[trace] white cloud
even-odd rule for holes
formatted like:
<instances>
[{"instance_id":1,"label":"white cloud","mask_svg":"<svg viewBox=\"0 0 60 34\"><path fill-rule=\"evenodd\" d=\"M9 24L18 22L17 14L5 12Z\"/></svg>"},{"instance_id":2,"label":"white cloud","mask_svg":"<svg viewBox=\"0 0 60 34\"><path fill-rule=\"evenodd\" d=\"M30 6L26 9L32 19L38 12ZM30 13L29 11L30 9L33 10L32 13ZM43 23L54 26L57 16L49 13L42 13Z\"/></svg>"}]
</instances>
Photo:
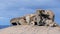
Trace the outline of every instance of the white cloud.
<instances>
[{"instance_id":1,"label":"white cloud","mask_svg":"<svg viewBox=\"0 0 60 34\"><path fill-rule=\"evenodd\" d=\"M4 17L0 17L0 19L4 19Z\"/></svg>"},{"instance_id":2,"label":"white cloud","mask_svg":"<svg viewBox=\"0 0 60 34\"><path fill-rule=\"evenodd\" d=\"M7 20L12 19L9 17L0 17L0 20L4 20L2 21Z\"/></svg>"}]
</instances>

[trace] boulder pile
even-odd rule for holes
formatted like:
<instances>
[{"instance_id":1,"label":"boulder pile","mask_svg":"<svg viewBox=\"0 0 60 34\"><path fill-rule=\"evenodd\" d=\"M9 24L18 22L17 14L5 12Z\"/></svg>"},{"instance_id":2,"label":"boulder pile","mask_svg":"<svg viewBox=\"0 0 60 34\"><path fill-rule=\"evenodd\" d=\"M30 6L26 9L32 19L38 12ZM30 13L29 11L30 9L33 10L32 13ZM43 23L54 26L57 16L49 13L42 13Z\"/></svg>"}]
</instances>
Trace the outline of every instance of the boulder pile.
<instances>
[{"instance_id":1,"label":"boulder pile","mask_svg":"<svg viewBox=\"0 0 60 34\"><path fill-rule=\"evenodd\" d=\"M34 25L41 26L45 26L52 27L56 27L60 25L56 24L54 18L55 20L55 13L54 15L53 11L49 10L37 9L35 13L33 14L28 14L24 16L16 18L12 18L10 21L11 24L14 25L29 25L36 26Z\"/></svg>"}]
</instances>

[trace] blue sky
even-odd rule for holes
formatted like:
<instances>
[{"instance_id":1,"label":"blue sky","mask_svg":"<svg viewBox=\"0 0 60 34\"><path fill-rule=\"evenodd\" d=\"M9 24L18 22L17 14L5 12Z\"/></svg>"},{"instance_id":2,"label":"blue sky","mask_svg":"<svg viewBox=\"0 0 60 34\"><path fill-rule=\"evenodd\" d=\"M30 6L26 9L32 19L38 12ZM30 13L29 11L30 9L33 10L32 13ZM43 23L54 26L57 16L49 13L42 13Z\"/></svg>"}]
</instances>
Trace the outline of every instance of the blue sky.
<instances>
[{"instance_id":1,"label":"blue sky","mask_svg":"<svg viewBox=\"0 0 60 34\"><path fill-rule=\"evenodd\" d=\"M44 10L48 9L52 10L55 14L55 22L57 22L60 26L60 20L59 22L60 18L59 19L60 15L60 0L0 0L0 25L10 25L10 22L9 22L11 18L19 17L24 15L34 13L36 9L46 9Z\"/></svg>"}]
</instances>

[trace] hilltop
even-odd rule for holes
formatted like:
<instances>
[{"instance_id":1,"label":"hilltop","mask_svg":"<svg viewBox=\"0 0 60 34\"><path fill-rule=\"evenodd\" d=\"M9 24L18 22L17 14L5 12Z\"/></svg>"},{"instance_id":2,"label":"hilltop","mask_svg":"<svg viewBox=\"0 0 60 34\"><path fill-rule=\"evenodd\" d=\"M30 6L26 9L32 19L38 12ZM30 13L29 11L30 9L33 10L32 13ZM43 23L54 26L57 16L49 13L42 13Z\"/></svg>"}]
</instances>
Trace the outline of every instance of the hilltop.
<instances>
[{"instance_id":1,"label":"hilltop","mask_svg":"<svg viewBox=\"0 0 60 34\"><path fill-rule=\"evenodd\" d=\"M37 26L25 25L17 25L19 26L14 26L10 27L0 30L0 34L60 34L60 27L51 27L41 26Z\"/></svg>"}]
</instances>

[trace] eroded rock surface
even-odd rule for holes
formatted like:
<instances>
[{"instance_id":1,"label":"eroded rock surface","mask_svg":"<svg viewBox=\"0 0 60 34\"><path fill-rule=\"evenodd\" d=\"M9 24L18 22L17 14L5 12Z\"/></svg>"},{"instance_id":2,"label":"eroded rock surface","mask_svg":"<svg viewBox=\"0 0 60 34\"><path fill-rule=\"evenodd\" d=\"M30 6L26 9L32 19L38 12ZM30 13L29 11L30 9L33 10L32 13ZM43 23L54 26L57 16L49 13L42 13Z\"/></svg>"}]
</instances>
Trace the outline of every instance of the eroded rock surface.
<instances>
[{"instance_id":1,"label":"eroded rock surface","mask_svg":"<svg viewBox=\"0 0 60 34\"><path fill-rule=\"evenodd\" d=\"M41 26L37 26L25 25L21 25L19 26L14 26L10 27L0 30L0 34L60 34L60 27L51 27Z\"/></svg>"}]
</instances>

